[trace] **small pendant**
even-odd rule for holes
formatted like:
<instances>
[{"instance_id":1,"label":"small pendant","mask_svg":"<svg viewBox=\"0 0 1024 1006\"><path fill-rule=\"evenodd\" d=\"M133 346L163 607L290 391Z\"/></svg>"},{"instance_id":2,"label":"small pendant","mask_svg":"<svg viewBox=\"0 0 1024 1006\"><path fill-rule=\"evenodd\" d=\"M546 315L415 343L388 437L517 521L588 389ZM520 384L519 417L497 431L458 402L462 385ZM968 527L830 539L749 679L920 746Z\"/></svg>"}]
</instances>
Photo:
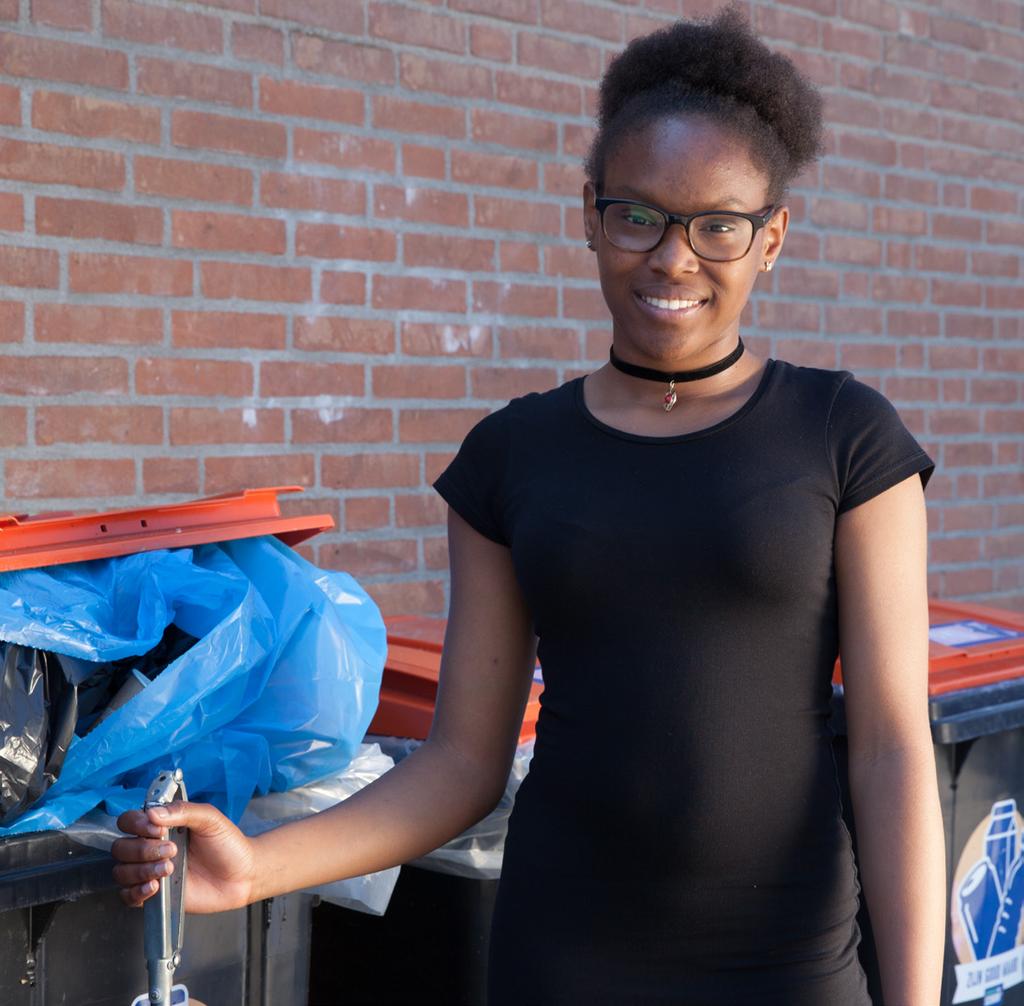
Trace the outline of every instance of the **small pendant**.
<instances>
[{"instance_id":1,"label":"small pendant","mask_svg":"<svg viewBox=\"0 0 1024 1006\"><path fill-rule=\"evenodd\" d=\"M675 381L670 379L668 390L663 399L665 412L670 412L676 403L677 401L677 395L675 391Z\"/></svg>"}]
</instances>

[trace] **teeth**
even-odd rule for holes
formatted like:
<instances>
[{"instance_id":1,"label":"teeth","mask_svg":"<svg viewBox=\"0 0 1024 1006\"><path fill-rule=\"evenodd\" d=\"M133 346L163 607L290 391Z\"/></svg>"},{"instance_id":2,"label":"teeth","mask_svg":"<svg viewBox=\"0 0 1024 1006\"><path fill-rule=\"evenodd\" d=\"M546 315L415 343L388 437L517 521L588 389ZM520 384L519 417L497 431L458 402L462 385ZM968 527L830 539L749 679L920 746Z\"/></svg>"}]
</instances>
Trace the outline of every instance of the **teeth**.
<instances>
[{"instance_id":1,"label":"teeth","mask_svg":"<svg viewBox=\"0 0 1024 1006\"><path fill-rule=\"evenodd\" d=\"M688 300L666 299L645 296L641 295L641 299L646 303L661 309L678 310L695 307L703 302L700 300Z\"/></svg>"}]
</instances>

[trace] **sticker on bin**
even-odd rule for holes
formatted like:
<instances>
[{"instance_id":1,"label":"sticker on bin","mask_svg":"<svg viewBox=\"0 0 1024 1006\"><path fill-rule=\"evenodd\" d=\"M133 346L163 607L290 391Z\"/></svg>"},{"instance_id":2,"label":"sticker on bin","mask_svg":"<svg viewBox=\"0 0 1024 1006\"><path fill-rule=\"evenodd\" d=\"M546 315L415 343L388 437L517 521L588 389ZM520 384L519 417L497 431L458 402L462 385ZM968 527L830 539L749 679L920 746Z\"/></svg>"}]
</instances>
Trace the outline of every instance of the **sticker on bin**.
<instances>
[{"instance_id":1,"label":"sticker on bin","mask_svg":"<svg viewBox=\"0 0 1024 1006\"><path fill-rule=\"evenodd\" d=\"M1024 633L976 620L964 620L931 626L929 630L929 638L932 642L951 647L968 646L1022 637Z\"/></svg>"},{"instance_id":2,"label":"sticker on bin","mask_svg":"<svg viewBox=\"0 0 1024 1006\"><path fill-rule=\"evenodd\" d=\"M172 987L168 1006L189 1006L190 1001L188 992L185 985L179 984ZM131 1006L155 1006L152 1001L148 993L143 993L134 999Z\"/></svg>"}]
</instances>

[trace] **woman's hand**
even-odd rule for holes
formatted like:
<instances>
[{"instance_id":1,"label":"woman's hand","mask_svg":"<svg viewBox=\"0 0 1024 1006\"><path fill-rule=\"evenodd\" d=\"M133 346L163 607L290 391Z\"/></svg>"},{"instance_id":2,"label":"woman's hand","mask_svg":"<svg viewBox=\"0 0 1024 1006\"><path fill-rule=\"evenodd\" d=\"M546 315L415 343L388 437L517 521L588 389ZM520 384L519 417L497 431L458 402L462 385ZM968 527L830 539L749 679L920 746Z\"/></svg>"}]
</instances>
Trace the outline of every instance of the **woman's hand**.
<instances>
[{"instance_id":1,"label":"woman's hand","mask_svg":"<svg viewBox=\"0 0 1024 1006\"><path fill-rule=\"evenodd\" d=\"M116 821L121 830L135 837L119 839L112 844L112 855L118 862L112 873L120 888L120 896L127 905L137 907L157 892L159 880L172 872L176 846L167 840L167 828L186 827L190 830L187 882L185 888L185 911L195 913L211 913L244 906L252 900L255 872L255 857L252 842L221 813L210 805L175 801L171 806L125 812Z\"/></svg>"}]
</instances>

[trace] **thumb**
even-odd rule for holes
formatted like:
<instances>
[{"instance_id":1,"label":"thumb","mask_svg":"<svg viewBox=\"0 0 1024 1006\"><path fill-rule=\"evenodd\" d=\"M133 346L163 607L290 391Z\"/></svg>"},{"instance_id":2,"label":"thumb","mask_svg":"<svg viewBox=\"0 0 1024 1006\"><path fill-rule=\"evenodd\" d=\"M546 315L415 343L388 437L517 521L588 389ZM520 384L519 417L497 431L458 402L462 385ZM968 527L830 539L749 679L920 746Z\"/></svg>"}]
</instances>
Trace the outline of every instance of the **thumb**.
<instances>
[{"instance_id":1,"label":"thumb","mask_svg":"<svg viewBox=\"0 0 1024 1006\"><path fill-rule=\"evenodd\" d=\"M212 836L233 828L231 822L218 810L210 804L175 801L169 804L148 808L146 813L151 823L161 828L186 827L196 835Z\"/></svg>"}]
</instances>

